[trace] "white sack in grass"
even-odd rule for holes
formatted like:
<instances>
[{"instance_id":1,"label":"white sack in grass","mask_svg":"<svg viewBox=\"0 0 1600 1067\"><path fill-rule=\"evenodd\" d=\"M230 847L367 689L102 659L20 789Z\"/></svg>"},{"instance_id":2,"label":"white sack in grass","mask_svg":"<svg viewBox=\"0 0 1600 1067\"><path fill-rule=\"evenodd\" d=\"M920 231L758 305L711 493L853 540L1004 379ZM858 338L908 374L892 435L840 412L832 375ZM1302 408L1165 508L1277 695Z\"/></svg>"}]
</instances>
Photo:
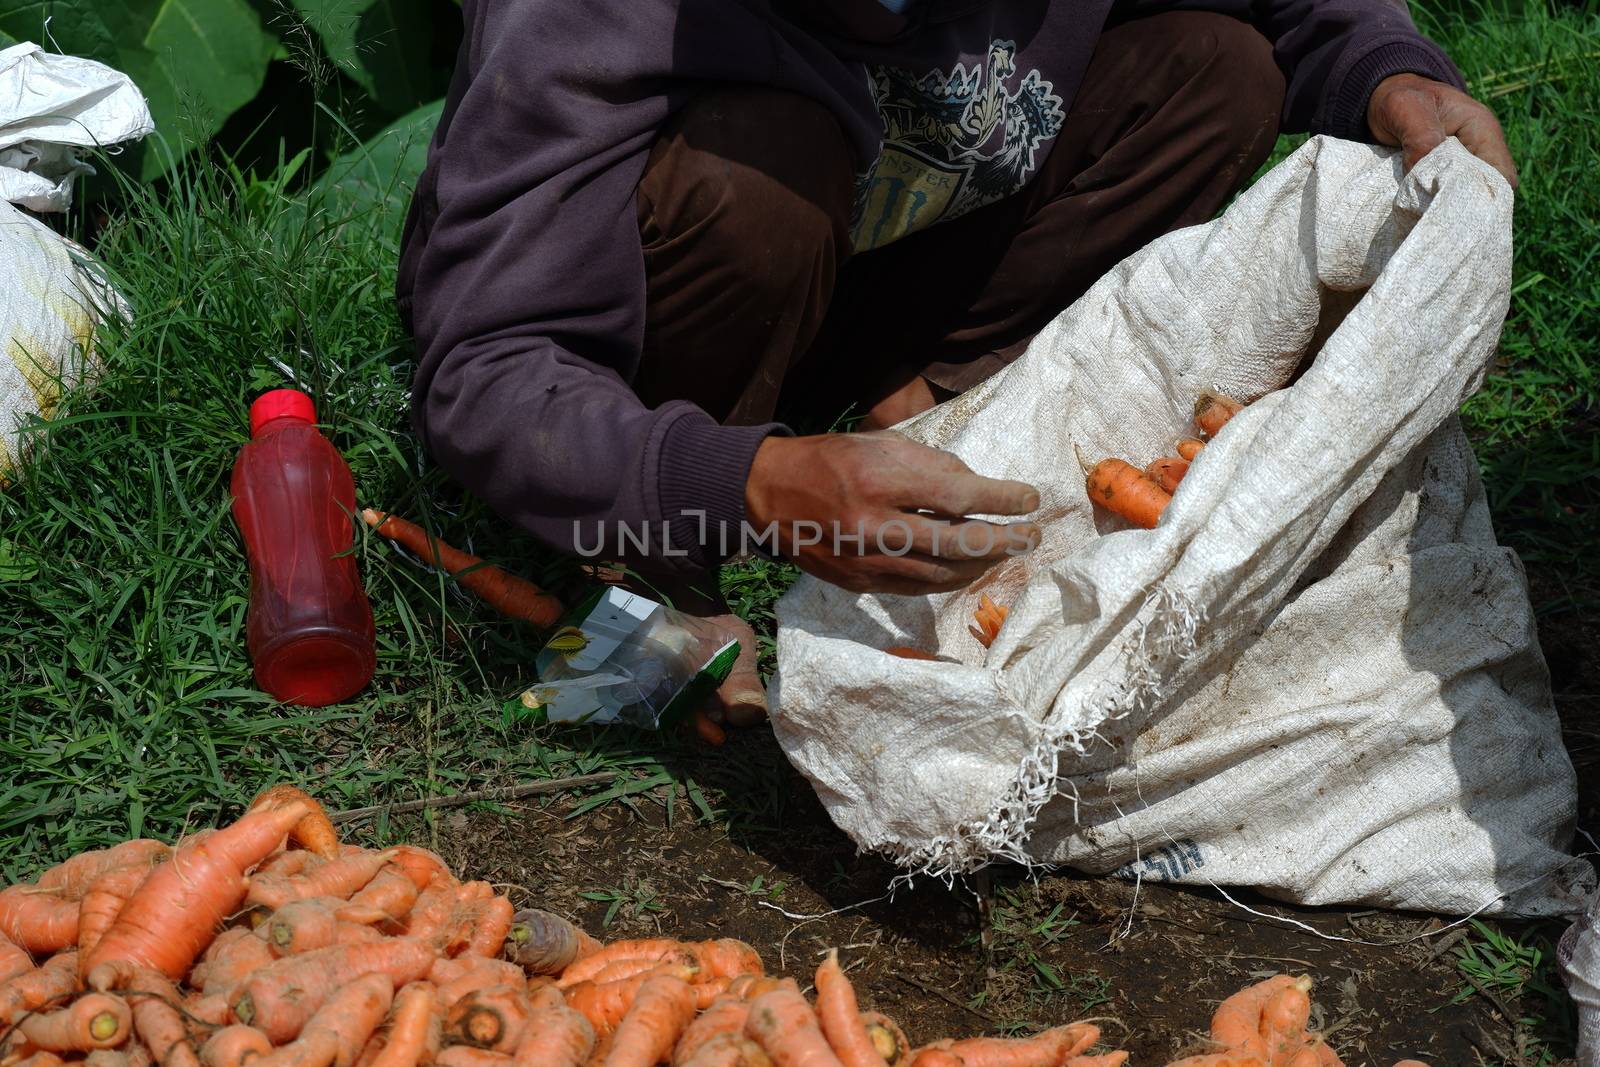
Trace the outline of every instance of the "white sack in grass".
<instances>
[{"instance_id":1,"label":"white sack in grass","mask_svg":"<svg viewBox=\"0 0 1600 1067\"><path fill-rule=\"evenodd\" d=\"M35 416L49 418L65 390L79 384L95 372L94 331L107 315L128 316L129 308L84 249L0 199L0 263L6 264L7 282L0 289L0 485L4 485L21 464L29 438L23 429Z\"/></svg>"},{"instance_id":2,"label":"white sack in grass","mask_svg":"<svg viewBox=\"0 0 1600 1067\"><path fill-rule=\"evenodd\" d=\"M77 149L102 148L146 136L155 129L145 99L129 77L97 61L45 52L39 45L25 42L0 51L0 198L40 212L63 211L70 205L72 180L81 173L93 173L93 168L78 158Z\"/></svg>"},{"instance_id":3,"label":"white sack in grass","mask_svg":"<svg viewBox=\"0 0 1600 1067\"><path fill-rule=\"evenodd\" d=\"M1563 852L1575 825L1575 775L1562 745L1519 560L1495 543L1474 461L1455 414L1489 366L1508 302L1513 195L1502 177L1451 139L1405 176L1391 151L1316 137L1240 197L1219 220L1161 238L1121 264L1044 330L1016 363L981 387L906 424L908 436L954 452L980 473L1039 486L1044 543L960 593L930 598L860 595L805 578L780 601L775 734L837 821L862 847L885 851L912 869L949 873L999 857L1165 881L1247 885L1302 903L1346 902L1443 911L1573 912L1594 875ZM1189 409L1206 388L1254 402L1199 456L1157 530L1142 531L1090 506L1072 446L1145 464L1193 432ZM997 642L986 653L967 631L981 592L1011 607ZM948 662L902 660L877 650L903 644L939 651Z\"/></svg>"},{"instance_id":4,"label":"white sack in grass","mask_svg":"<svg viewBox=\"0 0 1600 1067\"><path fill-rule=\"evenodd\" d=\"M1565 932L1558 945L1557 956L1566 986L1576 1006L1578 1027L1577 1044L1577 1061L1580 1067L1600 1067L1600 894L1591 901L1587 914L1579 919Z\"/></svg>"}]
</instances>

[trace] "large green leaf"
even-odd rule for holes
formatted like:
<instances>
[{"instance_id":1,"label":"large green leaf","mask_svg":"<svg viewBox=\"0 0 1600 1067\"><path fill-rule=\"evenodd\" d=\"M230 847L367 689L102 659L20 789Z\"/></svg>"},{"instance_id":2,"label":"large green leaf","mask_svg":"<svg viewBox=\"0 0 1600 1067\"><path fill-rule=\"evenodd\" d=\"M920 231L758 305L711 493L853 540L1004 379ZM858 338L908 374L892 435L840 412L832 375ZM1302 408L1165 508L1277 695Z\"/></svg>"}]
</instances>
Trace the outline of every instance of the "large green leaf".
<instances>
[{"instance_id":1,"label":"large green leaf","mask_svg":"<svg viewBox=\"0 0 1600 1067\"><path fill-rule=\"evenodd\" d=\"M63 52L99 60L130 75L148 99L157 128L177 156L220 129L227 117L254 97L260 89L276 42L246 0L0 0L0 32L18 39L38 41ZM146 150L142 167L145 178L159 174L166 164L166 153Z\"/></svg>"},{"instance_id":2,"label":"large green leaf","mask_svg":"<svg viewBox=\"0 0 1600 1067\"><path fill-rule=\"evenodd\" d=\"M431 0L293 0L297 10L316 33L330 59L373 98L382 109L391 114L402 114L437 96L441 88L431 57L433 30Z\"/></svg>"}]
</instances>

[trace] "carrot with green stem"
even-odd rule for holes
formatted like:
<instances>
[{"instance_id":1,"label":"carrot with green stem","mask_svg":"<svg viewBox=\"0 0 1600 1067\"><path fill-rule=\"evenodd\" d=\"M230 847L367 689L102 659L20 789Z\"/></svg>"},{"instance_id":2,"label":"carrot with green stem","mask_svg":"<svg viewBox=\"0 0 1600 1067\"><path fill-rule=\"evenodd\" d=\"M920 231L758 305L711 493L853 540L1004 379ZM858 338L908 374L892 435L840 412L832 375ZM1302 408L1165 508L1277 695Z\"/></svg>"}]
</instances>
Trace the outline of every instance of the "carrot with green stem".
<instances>
[{"instance_id":1,"label":"carrot with green stem","mask_svg":"<svg viewBox=\"0 0 1600 1067\"><path fill-rule=\"evenodd\" d=\"M696 998L694 990L682 979L671 975L658 975L649 978L641 985L630 1008L617 1025L610 1049L604 1061L604 1067L651 1067L669 1057L681 1034L695 1016Z\"/></svg>"},{"instance_id":2,"label":"carrot with green stem","mask_svg":"<svg viewBox=\"0 0 1600 1067\"><path fill-rule=\"evenodd\" d=\"M1135 526L1148 529L1156 526L1172 496L1146 474L1125 461L1117 458L1106 458L1091 467L1079 450L1078 458L1086 476L1086 490L1092 502L1120 516Z\"/></svg>"},{"instance_id":3,"label":"carrot with green stem","mask_svg":"<svg viewBox=\"0 0 1600 1067\"><path fill-rule=\"evenodd\" d=\"M822 1031L834 1053L845 1067L884 1067L885 1059L879 1053L861 1020L859 1008L853 987L839 964L837 950L831 949L815 973L816 1011Z\"/></svg>"},{"instance_id":4,"label":"carrot with green stem","mask_svg":"<svg viewBox=\"0 0 1600 1067\"><path fill-rule=\"evenodd\" d=\"M785 980L780 987L757 997L751 1003L744 1033L762 1047L777 1067L842 1067L821 1029L816 1016L792 980Z\"/></svg>"},{"instance_id":5,"label":"carrot with green stem","mask_svg":"<svg viewBox=\"0 0 1600 1067\"><path fill-rule=\"evenodd\" d=\"M27 1014L17 1024L17 1029L28 1042L39 1048L57 1052L85 1052L95 1049L116 1047L127 1039L132 1025L131 1011L124 999L100 993L90 993L79 997L67 1006L49 1012Z\"/></svg>"},{"instance_id":6,"label":"carrot with green stem","mask_svg":"<svg viewBox=\"0 0 1600 1067\"><path fill-rule=\"evenodd\" d=\"M321 858L330 860L339 857L340 845L338 834L328 814L318 800L298 787L285 782L271 787L256 796L247 810L252 811L281 806L292 803L302 803L309 809L288 833L289 841Z\"/></svg>"},{"instance_id":7,"label":"carrot with green stem","mask_svg":"<svg viewBox=\"0 0 1600 1067\"><path fill-rule=\"evenodd\" d=\"M1193 411L1194 421L1208 439L1215 437L1227 422L1243 409L1243 404L1226 396L1208 390L1201 393L1197 399Z\"/></svg>"},{"instance_id":8,"label":"carrot with green stem","mask_svg":"<svg viewBox=\"0 0 1600 1067\"><path fill-rule=\"evenodd\" d=\"M90 987L105 988L95 982L95 968L104 962L123 961L148 966L171 977L183 976L213 937L224 918L238 909L246 892L244 873L270 853L306 810L304 804L294 803L278 809L248 813L226 829L186 843L149 874L83 963Z\"/></svg>"},{"instance_id":9,"label":"carrot with green stem","mask_svg":"<svg viewBox=\"0 0 1600 1067\"><path fill-rule=\"evenodd\" d=\"M561 602L532 583L432 537L422 528L397 516L381 514L373 509L363 509L362 519L381 536L395 541L451 575L461 584L498 611L509 617L525 620L542 629L552 627L564 613Z\"/></svg>"}]
</instances>

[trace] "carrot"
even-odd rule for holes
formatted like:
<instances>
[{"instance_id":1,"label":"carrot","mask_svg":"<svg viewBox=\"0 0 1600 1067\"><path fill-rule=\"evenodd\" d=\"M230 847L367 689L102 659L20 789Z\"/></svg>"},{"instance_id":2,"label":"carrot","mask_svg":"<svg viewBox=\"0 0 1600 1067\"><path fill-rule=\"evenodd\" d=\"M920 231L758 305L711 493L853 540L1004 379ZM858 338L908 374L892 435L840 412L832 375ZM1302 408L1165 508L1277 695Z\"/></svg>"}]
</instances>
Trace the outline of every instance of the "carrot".
<instances>
[{"instance_id":1,"label":"carrot","mask_svg":"<svg viewBox=\"0 0 1600 1067\"><path fill-rule=\"evenodd\" d=\"M1060 1067L1123 1067L1129 1057L1129 1052L1118 1050L1107 1053L1096 1055L1082 1055L1074 1056L1062 1062Z\"/></svg>"},{"instance_id":2,"label":"carrot","mask_svg":"<svg viewBox=\"0 0 1600 1067\"><path fill-rule=\"evenodd\" d=\"M673 1051L671 1059L674 1067L680 1067L695 1055L699 1048L712 1038L720 1034L741 1035L749 1012L749 1004L741 996L731 993L720 997L686 1027Z\"/></svg>"},{"instance_id":3,"label":"carrot","mask_svg":"<svg viewBox=\"0 0 1600 1067\"><path fill-rule=\"evenodd\" d=\"M31 953L48 954L76 944L81 904L77 901L66 899L32 885L16 885L0 891L0 936Z\"/></svg>"},{"instance_id":4,"label":"carrot","mask_svg":"<svg viewBox=\"0 0 1600 1067\"><path fill-rule=\"evenodd\" d=\"M442 1038L440 1022L434 1007L435 988L427 980L408 983L394 998L393 1017L384 1049L370 1061L369 1067L415 1067L432 1059L440 1047Z\"/></svg>"},{"instance_id":5,"label":"carrot","mask_svg":"<svg viewBox=\"0 0 1600 1067\"><path fill-rule=\"evenodd\" d=\"M596 1040L594 1029L584 1016L560 1003L535 1008L523 1038L512 1057L519 1067L581 1067L593 1052Z\"/></svg>"},{"instance_id":6,"label":"carrot","mask_svg":"<svg viewBox=\"0 0 1600 1067\"><path fill-rule=\"evenodd\" d=\"M381 536L395 541L449 573L460 583L502 614L513 618L525 620L542 629L554 626L565 610L559 600L545 593L536 585L450 546L409 521L393 515L381 515L373 509L363 509L362 519Z\"/></svg>"},{"instance_id":7,"label":"carrot","mask_svg":"<svg viewBox=\"0 0 1600 1067\"><path fill-rule=\"evenodd\" d=\"M879 1012L861 1012L861 1021L877 1053L890 1067L894 1067L908 1060L910 1053L909 1041L900 1026L887 1016Z\"/></svg>"},{"instance_id":8,"label":"carrot","mask_svg":"<svg viewBox=\"0 0 1600 1067\"><path fill-rule=\"evenodd\" d=\"M966 1067L965 1062L957 1055L944 1048L933 1046L928 1046L913 1051L909 1067Z\"/></svg>"},{"instance_id":9,"label":"carrot","mask_svg":"<svg viewBox=\"0 0 1600 1067\"><path fill-rule=\"evenodd\" d=\"M317 897L290 901L274 910L259 929L261 937L274 957L297 955L335 944L339 922L336 911L343 902L333 898Z\"/></svg>"},{"instance_id":10,"label":"carrot","mask_svg":"<svg viewBox=\"0 0 1600 1067\"><path fill-rule=\"evenodd\" d=\"M168 856L172 850L165 843L151 839L133 839L109 848L84 852L41 874L33 887L67 900L79 900L102 875L125 866L138 866L148 869Z\"/></svg>"},{"instance_id":11,"label":"carrot","mask_svg":"<svg viewBox=\"0 0 1600 1067\"><path fill-rule=\"evenodd\" d=\"M391 919L399 920L407 914L418 897L419 891L408 876L402 871L391 867L380 870L369 883L350 898L349 903L352 909L374 909L383 913Z\"/></svg>"},{"instance_id":12,"label":"carrot","mask_svg":"<svg viewBox=\"0 0 1600 1067\"><path fill-rule=\"evenodd\" d=\"M506 896L495 896L481 904L476 913L471 935L463 952L467 955L493 958L498 956L512 925L514 914L514 907Z\"/></svg>"},{"instance_id":13,"label":"carrot","mask_svg":"<svg viewBox=\"0 0 1600 1067\"><path fill-rule=\"evenodd\" d=\"M884 650L887 654L901 658L917 660L937 661L940 657L919 649L907 646L894 646Z\"/></svg>"},{"instance_id":14,"label":"carrot","mask_svg":"<svg viewBox=\"0 0 1600 1067\"><path fill-rule=\"evenodd\" d=\"M585 981L565 989L568 1005L587 1018L598 1034L602 1035L612 1031L626 1014L644 983L657 976L666 975L688 982L695 976L695 968L683 965L665 964L652 971L643 973L630 978L601 984Z\"/></svg>"},{"instance_id":15,"label":"carrot","mask_svg":"<svg viewBox=\"0 0 1600 1067\"><path fill-rule=\"evenodd\" d=\"M1170 1063L1165 1067L1265 1067L1267 1061L1255 1055L1223 1052L1186 1057Z\"/></svg>"},{"instance_id":16,"label":"carrot","mask_svg":"<svg viewBox=\"0 0 1600 1067\"><path fill-rule=\"evenodd\" d=\"M1179 457L1192 463L1205 447L1205 443L1193 438L1184 438L1177 442L1176 450Z\"/></svg>"},{"instance_id":17,"label":"carrot","mask_svg":"<svg viewBox=\"0 0 1600 1067\"><path fill-rule=\"evenodd\" d=\"M1091 468L1079 453L1079 459L1086 475L1086 488L1091 501L1124 518L1135 526L1153 529L1170 500L1172 495L1141 471L1121 459L1107 457Z\"/></svg>"},{"instance_id":18,"label":"carrot","mask_svg":"<svg viewBox=\"0 0 1600 1067\"><path fill-rule=\"evenodd\" d=\"M260 1029L277 1044L299 1035L306 1022L334 993L368 974L385 974L393 985L425 978L436 955L424 942L409 938L395 938L379 943L336 946L282 959L258 971L247 980L234 1002L234 1013L240 1021ZM351 1059L359 1052L359 1047L350 1051Z\"/></svg>"},{"instance_id":19,"label":"carrot","mask_svg":"<svg viewBox=\"0 0 1600 1067\"><path fill-rule=\"evenodd\" d=\"M33 970L34 966L30 953L0 935L0 984Z\"/></svg>"},{"instance_id":20,"label":"carrot","mask_svg":"<svg viewBox=\"0 0 1600 1067\"><path fill-rule=\"evenodd\" d=\"M159 1067L199 1067L199 1061L189 1041L187 1028L178 1006L182 1001L168 978L152 968L121 961L112 961L105 965L106 971L115 973L116 983L131 1008L133 1027L140 1043Z\"/></svg>"},{"instance_id":21,"label":"carrot","mask_svg":"<svg viewBox=\"0 0 1600 1067\"><path fill-rule=\"evenodd\" d=\"M523 981L520 969L510 963L478 957L468 957L461 961L437 961L429 973L429 979L437 986L436 998L441 1008L446 1009L465 996L482 989L504 984L517 985ZM453 974L440 968L440 963L462 962L469 964Z\"/></svg>"},{"instance_id":22,"label":"carrot","mask_svg":"<svg viewBox=\"0 0 1600 1067\"><path fill-rule=\"evenodd\" d=\"M12 1067L63 1067L65 1062L58 1054L45 1050L38 1050L17 1061Z\"/></svg>"},{"instance_id":23,"label":"carrot","mask_svg":"<svg viewBox=\"0 0 1600 1067\"><path fill-rule=\"evenodd\" d=\"M242 1067L253 1059L271 1052L272 1048L270 1041L258 1029L240 1024L235 1024L216 1031L201 1047L199 1057L204 1067Z\"/></svg>"},{"instance_id":24,"label":"carrot","mask_svg":"<svg viewBox=\"0 0 1600 1067\"><path fill-rule=\"evenodd\" d=\"M114 923L117 917L150 872L147 866L129 865L110 870L102 874L85 893L81 902L77 945L81 960L88 959L101 939Z\"/></svg>"},{"instance_id":25,"label":"carrot","mask_svg":"<svg viewBox=\"0 0 1600 1067\"><path fill-rule=\"evenodd\" d=\"M1193 416L1196 424L1208 439L1214 438L1224 425L1241 410L1244 405L1237 401L1223 395L1209 391L1202 391L1194 404Z\"/></svg>"},{"instance_id":26,"label":"carrot","mask_svg":"<svg viewBox=\"0 0 1600 1067\"><path fill-rule=\"evenodd\" d=\"M346 898L366 886L390 859L386 852L363 852L341 856L295 876L261 875L251 879L246 900L250 904L275 909L291 901L320 897Z\"/></svg>"},{"instance_id":27,"label":"carrot","mask_svg":"<svg viewBox=\"0 0 1600 1067\"><path fill-rule=\"evenodd\" d=\"M274 962L275 957L267 942L252 931L242 928L235 928L224 932L207 952L202 964L205 968L204 981L197 984L206 995L220 995L231 1001L236 990L250 975ZM196 984L196 977L191 975L191 985Z\"/></svg>"},{"instance_id":28,"label":"carrot","mask_svg":"<svg viewBox=\"0 0 1600 1067\"><path fill-rule=\"evenodd\" d=\"M745 1033L764 1049L777 1067L841 1067L840 1061L830 1047L809 1005L791 980L786 980L781 987L761 995L751 1002Z\"/></svg>"},{"instance_id":29,"label":"carrot","mask_svg":"<svg viewBox=\"0 0 1600 1067\"><path fill-rule=\"evenodd\" d=\"M1016 1039L986 1038L969 1038L952 1042L948 1049L970 1067L1052 1067L1085 1051L1099 1041L1099 1028L1090 1023L1074 1023L1044 1031L1031 1037Z\"/></svg>"},{"instance_id":30,"label":"carrot","mask_svg":"<svg viewBox=\"0 0 1600 1067\"><path fill-rule=\"evenodd\" d=\"M471 992L452 1005L445 1020L444 1035L451 1044L466 1044L509 1054L516 1049L528 1024L531 1013L524 986L503 984Z\"/></svg>"},{"instance_id":31,"label":"carrot","mask_svg":"<svg viewBox=\"0 0 1600 1067\"><path fill-rule=\"evenodd\" d=\"M1265 1063L1270 1061L1271 1056L1263 1023L1263 1014L1269 999L1281 990L1295 986L1297 981L1293 976L1278 975L1239 991L1225 999L1215 1011L1210 1028L1211 1037L1225 1053L1256 1057Z\"/></svg>"},{"instance_id":32,"label":"carrot","mask_svg":"<svg viewBox=\"0 0 1600 1067\"><path fill-rule=\"evenodd\" d=\"M742 975L764 975L764 967L759 955L753 947L741 940L730 938L711 940L692 943L689 948L702 973L701 978L731 978Z\"/></svg>"},{"instance_id":33,"label":"carrot","mask_svg":"<svg viewBox=\"0 0 1600 1067\"><path fill-rule=\"evenodd\" d=\"M714 746L720 746L726 743L727 735L723 727L711 719L703 708L696 708L693 714L692 723L696 735L707 744Z\"/></svg>"},{"instance_id":34,"label":"carrot","mask_svg":"<svg viewBox=\"0 0 1600 1067\"><path fill-rule=\"evenodd\" d=\"M506 1054L472 1048L471 1046L458 1045L445 1048L436 1056L435 1063L441 1067L509 1067L513 1062L512 1057Z\"/></svg>"},{"instance_id":35,"label":"carrot","mask_svg":"<svg viewBox=\"0 0 1600 1067\"><path fill-rule=\"evenodd\" d=\"M692 1056L683 1062L682 1067L772 1067L772 1060L759 1045L740 1034L725 1034L718 1034L702 1044Z\"/></svg>"},{"instance_id":36,"label":"carrot","mask_svg":"<svg viewBox=\"0 0 1600 1067\"><path fill-rule=\"evenodd\" d=\"M279 1048L255 1061L259 1067L351 1067L389 1010L393 997L393 984L388 974L371 972L354 979L327 998L308 1019L296 1040Z\"/></svg>"},{"instance_id":37,"label":"carrot","mask_svg":"<svg viewBox=\"0 0 1600 1067\"><path fill-rule=\"evenodd\" d=\"M153 1067L154 1061L152 1056L148 1049L137 1036L137 1011L135 1011L135 1037L129 1040L123 1049L127 1060L125 1067Z\"/></svg>"},{"instance_id":38,"label":"carrot","mask_svg":"<svg viewBox=\"0 0 1600 1067\"><path fill-rule=\"evenodd\" d=\"M17 1028L30 1043L42 1049L58 1052L78 1052L117 1046L125 1041L131 1028L131 1013L127 1004L122 999L101 993L91 993L80 997L69 1006L43 1014L29 1014L18 1021Z\"/></svg>"},{"instance_id":39,"label":"carrot","mask_svg":"<svg viewBox=\"0 0 1600 1067\"><path fill-rule=\"evenodd\" d=\"M406 935L418 939L431 941L441 936L457 913L457 889L452 880L448 883L437 878L421 892L405 920L404 929Z\"/></svg>"},{"instance_id":40,"label":"carrot","mask_svg":"<svg viewBox=\"0 0 1600 1067\"><path fill-rule=\"evenodd\" d=\"M969 631L986 648L990 647L998 635L1008 613L1009 608L997 604L986 594L981 594L979 608L973 613L977 626L969 627Z\"/></svg>"},{"instance_id":41,"label":"carrot","mask_svg":"<svg viewBox=\"0 0 1600 1067\"><path fill-rule=\"evenodd\" d=\"M655 969L663 963L677 963L697 966L694 958L686 948L680 952L675 952L661 959L647 958L636 958L615 960L604 967L591 980L597 984L625 979Z\"/></svg>"},{"instance_id":42,"label":"carrot","mask_svg":"<svg viewBox=\"0 0 1600 1067\"><path fill-rule=\"evenodd\" d=\"M704 1010L719 998L727 993L734 979L729 977L720 977L705 979L696 976L693 981L693 986L696 996L696 1004L697 1010Z\"/></svg>"},{"instance_id":43,"label":"carrot","mask_svg":"<svg viewBox=\"0 0 1600 1067\"><path fill-rule=\"evenodd\" d=\"M1189 467L1188 461L1175 457L1162 457L1153 461L1144 469L1144 473L1168 493L1175 493Z\"/></svg>"},{"instance_id":44,"label":"carrot","mask_svg":"<svg viewBox=\"0 0 1600 1067\"><path fill-rule=\"evenodd\" d=\"M39 968L15 977L0 985L0 1027L10 1024L26 1013L36 1011L79 990L76 953L64 952L56 955Z\"/></svg>"},{"instance_id":45,"label":"carrot","mask_svg":"<svg viewBox=\"0 0 1600 1067\"><path fill-rule=\"evenodd\" d=\"M696 1010L695 992L683 979L669 975L657 975L647 979L640 987L629 1010L617 1025L610 1050L604 1061L604 1067L651 1067L668 1057L685 1028L694 1017Z\"/></svg>"},{"instance_id":46,"label":"carrot","mask_svg":"<svg viewBox=\"0 0 1600 1067\"><path fill-rule=\"evenodd\" d=\"M243 873L261 861L305 811L304 804L292 803L280 809L247 813L227 829L185 843L150 873L82 964L91 986L97 988L94 969L102 962L121 961L145 965L173 977L183 975L210 941L222 920L240 906L246 893Z\"/></svg>"},{"instance_id":47,"label":"carrot","mask_svg":"<svg viewBox=\"0 0 1600 1067\"><path fill-rule=\"evenodd\" d=\"M822 1031L834 1053L846 1067L884 1067L885 1059L878 1053L861 1020L856 997L852 985L838 963L837 950L831 949L815 974L816 1011Z\"/></svg>"},{"instance_id":48,"label":"carrot","mask_svg":"<svg viewBox=\"0 0 1600 1067\"><path fill-rule=\"evenodd\" d=\"M116 1049L97 1049L88 1053L83 1062L88 1067L130 1067L129 1057L126 1052Z\"/></svg>"},{"instance_id":49,"label":"carrot","mask_svg":"<svg viewBox=\"0 0 1600 1067\"><path fill-rule=\"evenodd\" d=\"M257 795L247 810L252 811L277 807L296 802L304 803L310 809L288 832L290 842L326 860L335 859L339 854L339 840L337 831L322 805L298 786L282 783L271 787Z\"/></svg>"},{"instance_id":50,"label":"carrot","mask_svg":"<svg viewBox=\"0 0 1600 1067\"><path fill-rule=\"evenodd\" d=\"M666 938L616 941L584 955L562 971L557 985L570 985L579 981L591 980L607 965L617 959L651 959L660 960L687 947L682 941Z\"/></svg>"},{"instance_id":51,"label":"carrot","mask_svg":"<svg viewBox=\"0 0 1600 1067\"><path fill-rule=\"evenodd\" d=\"M442 859L434 853L421 847L409 845L399 845L388 849L393 864L410 879L419 892L425 890L436 876L453 886L456 880Z\"/></svg>"}]
</instances>

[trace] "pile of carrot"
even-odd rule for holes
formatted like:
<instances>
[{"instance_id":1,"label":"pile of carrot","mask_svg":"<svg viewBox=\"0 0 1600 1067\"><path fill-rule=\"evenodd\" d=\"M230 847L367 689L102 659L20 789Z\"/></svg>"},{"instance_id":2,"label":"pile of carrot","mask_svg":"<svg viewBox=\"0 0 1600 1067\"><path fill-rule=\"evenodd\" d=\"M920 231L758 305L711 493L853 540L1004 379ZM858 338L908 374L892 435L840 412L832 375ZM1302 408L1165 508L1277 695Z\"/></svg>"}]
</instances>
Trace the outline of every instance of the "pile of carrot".
<instances>
[{"instance_id":1,"label":"pile of carrot","mask_svg":"<svg viewBox=\"0 0 1600 1067\"><path fill-rule=\"evenodd\" d=\"M1184 437L1176 443L1176 455L1160 457L1141 469L1119 458L1109 457L1091 465L1079 454L1086 478L1086 490L1092 502L1142 528L1154 528L1192 463L1205 447L1204 440ZM1202 392L1194 407L1193 419L1205 440L1213 438L1244 406L1237 401L1213 392Z\"/></svg>"},{"instance_id":2,"label":"pile of carrot","mask_svg":"<svg viewBox=\"0 0 1600 1067\"><path fill-rule=\"evenodd\" d=\"M768 976L755 949L737 940L632 939L603 945L560 916L533 909L518 912L486 882L459 881L436 854L410 845L373 851L342 843L321 805L295 786L278 786L260 795L238 822L193 834L173 845L144 839L78 855L27 883L0 890L0 1067L247 1067L795 1067L1122 1067L1126 1051L1096 1051L1101 1031L1085 1020L1017 1039L978 1037L938 1040L915 1048L892 1018L862 1008L834 952L820 963L809 1000L794 979ZM1224 1000L1212 1022L1210 1048L1171 1067L1339 1067L1338 1057L1308 1028L1310 980L1279 976Z\"/></svg>"}]
</instances>

